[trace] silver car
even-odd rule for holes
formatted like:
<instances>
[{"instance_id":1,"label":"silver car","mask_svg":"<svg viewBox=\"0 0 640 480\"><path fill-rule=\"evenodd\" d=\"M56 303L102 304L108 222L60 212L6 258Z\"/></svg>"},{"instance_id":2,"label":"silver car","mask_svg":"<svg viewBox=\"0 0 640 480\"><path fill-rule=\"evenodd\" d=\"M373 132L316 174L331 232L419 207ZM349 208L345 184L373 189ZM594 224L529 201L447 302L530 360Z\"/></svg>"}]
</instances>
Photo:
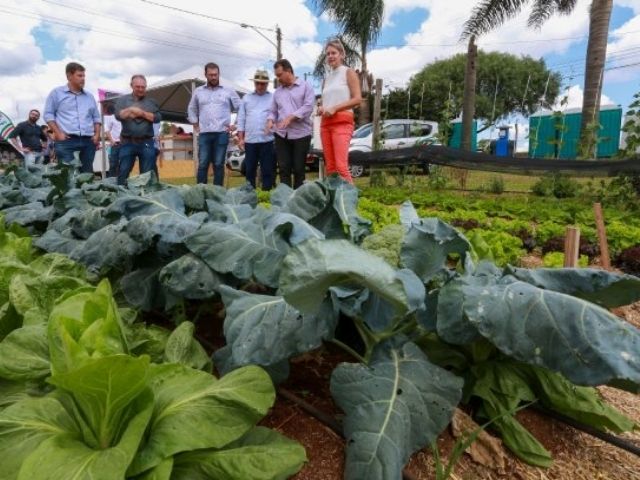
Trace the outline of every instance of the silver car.
<instances>
[{"instance_id":1,"label":"silver car","mask_svg":"<svg viewBox=\"0 0 640 480\"><path fill-rule=\"evenodd\" d=\"M438 131L438 123L434 121L417 120L407 119L391 119L382 121L381 132L382 149L388 150L415 146L417 142L429 139L435 142ZM350 143L349 151L368 152L372 151L373 133L373 124L369 123L362 126L355 130ZM366 167L359 165L351 165L350 169L352 177L360 177L365 173Z\"/></svg>"}]
</instances>

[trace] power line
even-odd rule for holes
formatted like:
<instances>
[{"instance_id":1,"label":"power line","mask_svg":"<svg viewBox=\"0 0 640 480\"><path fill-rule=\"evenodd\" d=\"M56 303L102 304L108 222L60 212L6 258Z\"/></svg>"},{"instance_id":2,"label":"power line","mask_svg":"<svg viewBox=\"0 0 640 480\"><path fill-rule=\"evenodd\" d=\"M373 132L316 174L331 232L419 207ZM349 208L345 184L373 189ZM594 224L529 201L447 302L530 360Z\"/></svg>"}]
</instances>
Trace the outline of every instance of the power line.
<instances>
[{"instance_id":1,"label":"power line","mask_svg":"<svg viewBox=\"0 0 640 480\"><path fill-rule=\"evenodd\" d=\"M240 26L244 28L249 27L274 32L275 34L276 29L267 27L252 25L246 23L212 16L198 12L191 11L176 7L156 2L149 0L141 0L142 2L187 14L227 23L234 24Z\"/></svg>"},{"instance_id":2,"label":"power line","mask_svg":"<svg viewBox=\"0 0 640 480\"><path fill-rule=\"evenodd\" d=\"M148 43L188 50L219 54L230 54L226 51L217 49L209 49L197 46L167 41L165 40L127 34L122 32L104 29L84 24L73 23L57 18L43 15L32 12L22 13L9 10L5 10L0 8L0 12L15 16L27 18L31 18L63 26L74 29L98 33L114 37L134 39ZM257 57L239 54L234 52L233 57L239 57L254 60L265 61L264 57ZM229 62L233 64L238 62Z\"/></svg>"},{"instance_id":3,"label":"power line","mask_svg":"<svg viewBox=\"0 0 640 480\"><path fill-rule=\"evenodd\" d=\"M115 15L111 15L103 13L99 13L84 9L74 5L66 4L52 0L42 0L43 2L82 12L92 16L105 17L111 18L121 23L144 28L172 35L179 36L189 39L195 40L230 48L231 49L236 49L236 46L213 41L199 37L164 29L154 26L146 24L142 24L123 19ZM260 52L250 51L256 55L260 55Z\"/></svg>"}]
</instances>

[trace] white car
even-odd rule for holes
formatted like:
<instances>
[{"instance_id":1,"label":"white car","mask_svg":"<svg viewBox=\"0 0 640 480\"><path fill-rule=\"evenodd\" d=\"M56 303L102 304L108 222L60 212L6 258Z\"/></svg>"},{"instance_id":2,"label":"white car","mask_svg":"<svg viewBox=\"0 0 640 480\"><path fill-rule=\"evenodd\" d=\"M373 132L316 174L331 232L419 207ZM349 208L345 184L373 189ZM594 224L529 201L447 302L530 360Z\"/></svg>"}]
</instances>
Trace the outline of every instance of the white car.
<instances>
[{"instance_id":1,"label":"white car","mask_svg":"<svg viewBox=\"0 0 640 480\"><path fill-rule=\"evenodd\" d=\"M407 119L392 119L382 121L381 134L382 148L386 150L404 148L415 146L417 142L429 139L436 143L436 136L438 132L438 123L434 121L417 120ZM373 131L373 124L369 123L362 126L354 131L350 144L349 151L368 152L372 151ZM360 177L365 173L366 167L359 165L351 165L350 169L352 177ZM428 171L428 166L423 165L424 169Z\"/></svg>"}]
</instances>

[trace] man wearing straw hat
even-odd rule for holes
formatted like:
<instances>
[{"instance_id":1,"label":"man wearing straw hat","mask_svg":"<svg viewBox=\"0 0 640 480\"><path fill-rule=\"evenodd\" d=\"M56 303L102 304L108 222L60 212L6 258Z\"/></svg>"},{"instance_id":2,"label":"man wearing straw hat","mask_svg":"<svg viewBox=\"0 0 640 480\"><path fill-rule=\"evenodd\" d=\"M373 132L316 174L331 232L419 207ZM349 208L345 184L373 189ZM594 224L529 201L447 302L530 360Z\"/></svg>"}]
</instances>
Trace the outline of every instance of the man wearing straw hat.
<instances>
[{"instance_id":1,"label":"man wearing straw hat","mask_svg":"<svg viewBox=\"0 0 640 480\"><path fill-rule=\"evenodd\" d=\"M239 108L237 120L238 137L240 141L239 147L245 150L244 164L246 172L246 179L255 189L257 169L260 165L261 173L262 190L270 190L274 185L274 165L275 161L274 140L273 134L269 131L265 130L265 126L272 102L272 93L268 92L269 76L266 70L258 69L255 73L253 79L255 91L244 96Z\"/></svg>"}]
</instances>

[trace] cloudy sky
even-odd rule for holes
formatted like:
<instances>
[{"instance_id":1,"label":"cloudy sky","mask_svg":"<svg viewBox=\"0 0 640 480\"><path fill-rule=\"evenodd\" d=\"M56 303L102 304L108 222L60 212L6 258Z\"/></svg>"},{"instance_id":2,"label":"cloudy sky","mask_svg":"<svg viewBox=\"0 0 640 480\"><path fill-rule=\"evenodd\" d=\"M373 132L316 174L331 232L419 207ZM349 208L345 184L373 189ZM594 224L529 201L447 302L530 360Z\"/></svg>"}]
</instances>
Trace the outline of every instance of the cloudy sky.
<instances>
[{"instance_id":1,"label":"cloudy sky","mask_svg":"<svg viewBox=\"0 0 640 480\"><path fill-rule=\"evenodd\" d=\"M78 61L87 67L87 88L94 93L99 88L128 92L128 81L132 73L145 73L151 85L182 70L211 61L220 64L223 77L250 88L248 79L257 67L269 67L275 59L275 24L282 28L284 57L290 59L299 75L310 72L325 39L337 31L328 18L318 16L311 0L237 0L231 1L117 0L0 0L0 109L17 122L26 118L29 108L43 108L46 96L53 87L65 83L64 66L68 61ZM462 26L476 0L386 0L384 29L376 45L369 54L370 70L387 85L400 88L425 64L465 50L459 39ZM570 96L569 107L581 105L589 0L580 0L572 16L551 18L540 31L526 28L526 15L510 21L502 28L479 39L479 48L545 57L549 66L563 74L565 87ZM604 89L605 101L627 106L640 88L640 0L614 0ZM254 25L262 35L251 28L242 28L240 23Z\"/></svg>"}]
</instances>

